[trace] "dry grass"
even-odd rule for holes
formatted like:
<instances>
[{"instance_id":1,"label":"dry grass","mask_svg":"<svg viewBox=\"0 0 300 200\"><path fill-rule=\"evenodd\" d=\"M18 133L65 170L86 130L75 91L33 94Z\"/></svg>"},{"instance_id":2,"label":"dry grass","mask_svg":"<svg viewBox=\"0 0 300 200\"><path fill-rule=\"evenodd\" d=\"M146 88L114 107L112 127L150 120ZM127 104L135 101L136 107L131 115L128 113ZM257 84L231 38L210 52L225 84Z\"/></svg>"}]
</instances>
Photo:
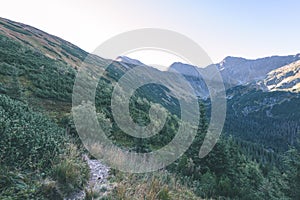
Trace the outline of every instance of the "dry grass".
<instances>
[{"instance_id":1,"label":"dry grass","mask_svg":"<svg viewBox=\"0 0 300 200\"><path fill-rule=\"evenodd\" d=\"M161 171L150 173L139 174L125 173L118 171L112 169L112 173L116 176L111 177L110 182L116 184L112 192L109 193L108 196L102 198L102 199L125 200L180 200L184 199L195 200L200 200L201 198L195 195L192 190L187 187L183 185L176 179L174 175L169 173L166 171ZM98 158L101 158L101 154L106 156L111 155L110 160L117 166L122 166L125 162L129 162L126 152L120 150L118 151L113 151L109 148L105 148L100 144L96 144L91 141L89 148L93 153L98 155Z\"/></svg>"},{"instance_id":2,"label":"dry grass","mask_svg":"<svg viewBox=\"0 0 300 200\"><path fill-rule=\"evenodd\" d=\"M138 200L142 199L149 200L180 200L182 199L199 200L202 198L197 197L193 192L186 187L182 185L176 180L174 176L165 171L161 171L159 172L143 174L132 174L117 172L116 178L115 182L119 182L114 190L110 195L111 199L122 200Z\"/></svg>"},{"instance_id":3,"label":"dry grass","mask_svg":"<svg viewBox=\"0 0 300 200\"><path fill-rule=\"evenodd\" d=\"M74 144L70 144L68 149L66 153L65 154L61 156L61 160L55 165L54 166L52 170L52 177L54 181L55 179L57 191L61 191L62 195L67 195L74 192L75 191L83 188L89 178L89 170L88 165L84 162L83 161L77 148Z\"/></svg>"}]
</instances>

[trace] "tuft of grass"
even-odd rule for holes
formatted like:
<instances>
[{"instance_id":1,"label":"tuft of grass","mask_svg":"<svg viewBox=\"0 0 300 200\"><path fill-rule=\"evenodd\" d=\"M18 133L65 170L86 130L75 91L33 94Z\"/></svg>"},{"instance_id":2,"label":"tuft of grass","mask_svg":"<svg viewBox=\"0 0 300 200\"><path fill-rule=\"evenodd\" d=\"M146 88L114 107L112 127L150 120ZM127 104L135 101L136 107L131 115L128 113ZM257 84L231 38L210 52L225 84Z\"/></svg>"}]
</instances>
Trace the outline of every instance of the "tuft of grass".
<instances>
[{"instance_id":1,"label":"tuft of grass","mask_svg":"<svg viewBox=\"0 0 300 200\"><path fill-rule=\"evenodd\" d=\"M64 195L68 195L80 189L83 189L83 187L86 183L89 178L89 169L87 163L83 162L81 157L77 148L74 144L70 144L67 152L63 155L62 155L60 160L57 164L53 166L52 171L52 177L57 183L57 185L59 189Z\"/></svg>"},{"instance_id":2,"label":"tuft of grass","mask_svg":"<svg viewBox=\"0 0 300 200\"><path fill-rule=\"evenodd\" d=\"M100 197L99 193L96 192L92 189L85 189L85 193L86 197L85 195L85 200L92 200L96 199Z\"/></svg>"}]
</instances>

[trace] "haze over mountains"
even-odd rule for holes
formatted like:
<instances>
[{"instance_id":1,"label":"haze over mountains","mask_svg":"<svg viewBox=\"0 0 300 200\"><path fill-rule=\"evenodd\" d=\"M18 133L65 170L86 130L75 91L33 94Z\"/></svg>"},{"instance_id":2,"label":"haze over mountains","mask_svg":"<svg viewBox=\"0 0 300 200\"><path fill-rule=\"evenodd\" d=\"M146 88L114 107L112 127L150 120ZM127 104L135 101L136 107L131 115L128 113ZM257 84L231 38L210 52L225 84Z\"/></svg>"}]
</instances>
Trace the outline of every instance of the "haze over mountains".
<instances>
[{"instance_id":1,"label":"haze over mountains","mask_svg":"<svg viewBox=\"0 0 300 200\"><path fill-rule=\"evenodd\" d=\"M169 67L168 72L177 73L182 74L194 89L196 94L206 102L209 110L210 102L209 97L210 95L202 75L209 75L214 67L220 72L226 89L227 105L227 113L226 122L224 128L224 133L232 134L248 141L262 143L271 150L276 149L287 149L285 144L294 145L299 127L300 110L298 106L300 103L300 96L299 92L300 86L300 54L295 55L281 56L274 56L256 59L248 59L236 57L227 57L219 63L202 68L179 62L175 62ZM127 58L127 63L137 64L141 63ZM218 87L214 90L218 93Z\"/></svg>"},{"instance_id":2,"label":"haze over mountains","mask_svg":"<svg viewBox=\"0 0 300 200\"><path fill-rule=\"evenodd\" d=\"M226 88L227 100L227 117L224 132L250 141L262 143L268 147L286 149L288 145L294 143L299 126L300 109L298 113L300 100L299 95L299 66L300 55L275 56L251 60L233 57L227 57L221 62L201 69L184 63L175 63L170 66L168 72L161 72L162 78L164 73L175 72L182 74L191 84L196 94L206 102L209 115L209 94L205 83L202 78L201 73L207 73L215 66L222 76ZM64 105L70 105L71 101L74 74L88 53L76 46L60 38L51 35L30 26L4 19L0 19L0 32L3 38L1 57L4 63L1 63L3 72L0 76L3 81L0 85L0 93L10 94L17 89L23 98L33 105L39 105L46 109L50 109L59 105L66 109ZM146 66L137 60L126 57L118 57L108 69L104 77L107 82L105 87L109 88L128 70L138 65ZM167 89L159 86L150 86L143 89L144 97L161 104L173 113L178 112L179 106L176 100ZM89 55L93 58L92 65L103 66L109 61L96 55ZM13 47L9 40L15 41L14 45L21 45L25 50L16 47L14 51L7 51ZM174 84L180 93L185 94L179 85ZM274 122L281 127L274 130ZM286 121L289 121L290 126L285 126ZM156 74L160 72L152 68ZM253 127L254 124L262 124L258 126ZM17 71L9 72L16 68ZM35 53L27 55L31 51ZM45 103L39 99L44 99ZM264 120L264 125L260 122ZM242 134L239 130L244 130ZM12 73L14 78L10 77Z\"/></svg>"}]
</instances>

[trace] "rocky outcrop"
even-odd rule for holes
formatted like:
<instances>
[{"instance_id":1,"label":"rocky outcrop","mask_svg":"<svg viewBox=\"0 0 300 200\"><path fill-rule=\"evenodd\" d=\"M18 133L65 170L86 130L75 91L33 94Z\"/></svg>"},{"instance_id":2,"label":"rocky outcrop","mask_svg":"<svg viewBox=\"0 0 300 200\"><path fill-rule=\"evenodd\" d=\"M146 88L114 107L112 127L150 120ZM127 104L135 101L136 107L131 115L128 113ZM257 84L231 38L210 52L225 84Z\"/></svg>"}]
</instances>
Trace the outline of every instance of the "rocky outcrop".
<instances>
[{"instance_id":1,"label":"rocky outcrop","mask_svg":"<svg viewBox=\"0 0 300 200\"><path fill-rule=\"evenodd\" d=\"M296 61L288 65L281 67L270 72L268 74L263 83L264 83L265 87L270 91L282 91L299 92L300 88L300 61Z\"/></svg>"}]
</instances>

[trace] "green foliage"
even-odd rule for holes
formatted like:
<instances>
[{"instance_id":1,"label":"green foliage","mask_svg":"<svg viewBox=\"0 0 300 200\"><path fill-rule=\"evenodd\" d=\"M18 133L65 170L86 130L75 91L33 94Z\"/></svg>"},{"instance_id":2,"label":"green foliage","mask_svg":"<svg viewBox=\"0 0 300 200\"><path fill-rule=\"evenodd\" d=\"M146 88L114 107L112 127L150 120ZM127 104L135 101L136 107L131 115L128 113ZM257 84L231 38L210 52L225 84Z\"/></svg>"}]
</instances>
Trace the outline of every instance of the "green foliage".
<instances>
[{"instance_id":1,"label":"green foliage","mask_svg":"<svg viewBox=\"0 0 300 200\"><path fill-rule=\"evenodd\" d=\"M276 168L270 169L264 174L259 164L251 161L244 156L241 149L233 138L221 138L210 153L201 160L198 156L199 148L204 137L202 131L205 131L206 123L202 123L204 127L203 128L199 127L198 134L194 142L190 148L175 164L178 167L169 167L170 171L177 173L183 182L188 184L194 190L196 194L204 198L215 198L222 197L231 199L285 199L289 197L285 190L287 185L282 175L278 172Z\"/></svg>"},{"instance_id":2,"label":"green foliage","mask_svg":"<svg viewBox=\"0 0 300 200\"><path fill-rule=\"evenodd\" d=\"M284 161L287 171L286 170L287 176L288 186L289 186L287 191L288 191L289 196L293 199L299 199L300 197L300 154L298 150L294 149L289 149L291 150L287 151L284 157Z\"/></svg>"},{"instance_id":3,"label":"green foliage","mask_svg":"<svg viewBox=\"0 0 300 200\"><path fill-rule=\"evenodd\" d=\"M60 153L65 140L63 131L52 122L41 114L32 112L27 106L17 101L11 99L4 95L0 95L0 135L1 133L0 148L1 155L0 163L6 165L31 169L42 168L49 166L52 162L51 158L53 158Z\"/></svg>"},{"instance_id":4,"label":"green foliage","mask_svg":"<svg viewBox=\"0 0 300 200\"><path fill-rule=\"evenodd\" d=\"M71 43L63 43L61 47L63 50L75 57L78 58L83 61L86 58L87 54L86 52L79 48L75 46L70 44Z\"/></svg>"},{"instance_id":5,"label":"green foliage","mask_svg":"<svg viewBox=\"0 0 300 200\"><path fill-rule=\"evenodd\" d=\"M63 63L58 61L53 60L40 53L18 43L0 34L0 74L8 76L15 76L16 78L11 80L11 85L17 80L21 79L20 84L22 88L27 91L31 91L34 97L43 98L62 101L70 101L72 92L75 75L75 70ZM7 86L6 90L11 90L12 93L14 88L8 87Z\"/></svg>"},{"instance_id":6,"label":"green foliage","mask_svg":"<svg viewBox=\"0 0 300 200\"><path fill-rule=\"evenodd\" d=\"M0 199L43 199L49 196L54 196L61 195L57 192L64 183L64 189L61 189L62 193L66 192L70 187L75 190L81 187L88 178L88 169L79 156L78 151L71 144L67 142L68 139L63 129L60 128L54 123L42 114L34 112L21 102L14 100L4 95L0 95L0 137L1 135L0 145ZM56 183L45 185L42 180L50 177L51 174Z\"/></svg>"},{"instance_id":7,"label":"green foliage","mask_svg":"<svg viewBox=\"0 0 300 200\"><path fill-rule=\"evenodd\" d=\"M295 146L297 135L299 128L300 110L299 106L300 101L299 94L295 94L287 92L262 92L264 91L254 89L250 90L245 86L239 86L227 91L228 96L232 95L234 97L227 100L227 108L226 119L223 132L228 135L231 135L246 141L262 145L267 149L281 153L287 151L289 146Z\"/></svg>"},{"instance_id":8,"label":"green foliage","mask_svg":"<svg viewBox=\"0 0 300 200\"><path fill-rule=\"evenodd\" d=\"M167 187L163 187L159 193L157 194L157 198L160 200L171 200L171 198L169 194L169 191Z\"/></svg>"},{"instance_id":9,"label":"green foliage","mask_svg":"<svg viewBox=\"0 0 300 200\"><path fill-rule=\"evenodd\" d=\"M215 174L210 172L211 171L208 171L204 174L203 174L199 182L199 185L196 191L196 194L205 198L207 198L212 197L216 195L216 187L217 183Z\"/></svg>"},{"instance_id":10,"label":"green foliage","mask_svg":"<svg viewBox=\"0 0 300 200\"><path fill-rule=\"evenodd\" d=\"M36 183L33 184L31 179L29 179L30 175L18 170L13 170L13 171L8 167L4 165L0 165L0 199L29 199L38 198L37 193L38 195L38 184Z\"/></svg>"},{"instance_id":11,"label":"green foliage","mask_svg":"<svg viewBox=\"0 0 300 200\"><path fill-rule=\"evenodd\" d=\"M30 36L32 35L27 31L23 30L23 28L15 24L11 23L7 22L9 23L6 23L0 22L1 25L9 29L18 33L19 33Z\"/></svg>"}]
</instances>

